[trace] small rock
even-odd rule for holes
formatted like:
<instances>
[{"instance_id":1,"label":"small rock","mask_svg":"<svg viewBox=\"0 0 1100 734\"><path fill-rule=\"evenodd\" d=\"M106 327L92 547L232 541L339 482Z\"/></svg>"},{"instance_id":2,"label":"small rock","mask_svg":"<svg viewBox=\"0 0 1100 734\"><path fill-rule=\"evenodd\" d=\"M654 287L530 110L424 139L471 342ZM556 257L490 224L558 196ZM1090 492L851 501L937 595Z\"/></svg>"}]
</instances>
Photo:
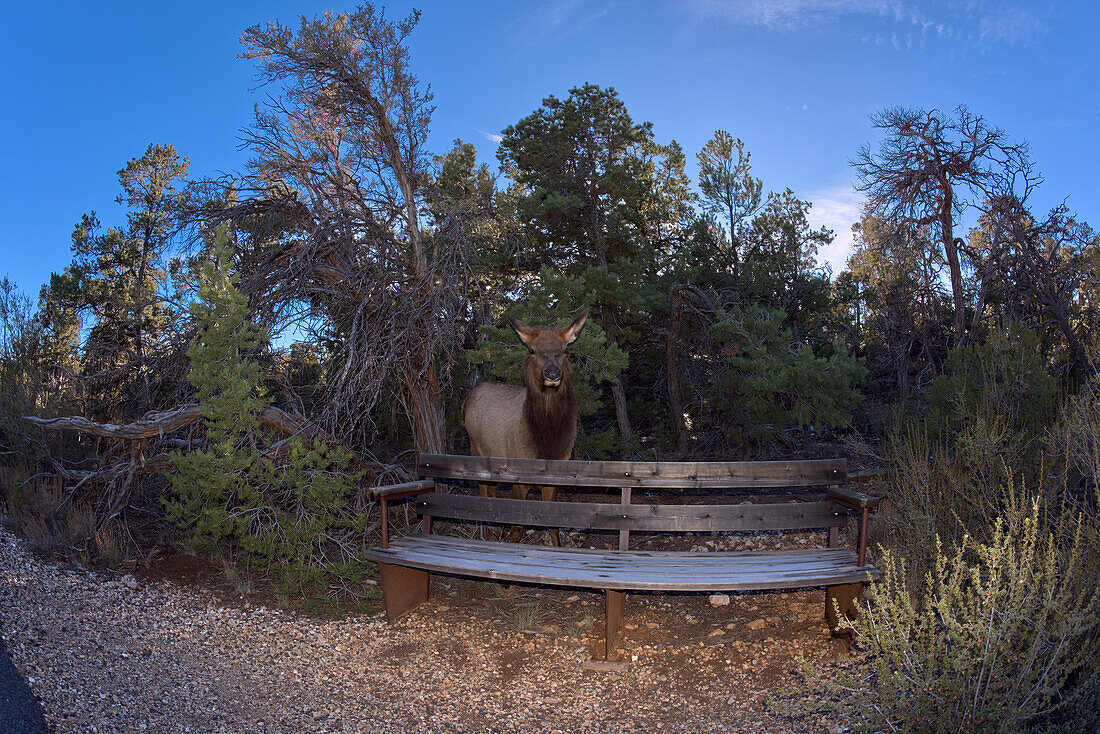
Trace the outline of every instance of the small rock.
<instances>
[{"instance_id":1,"label":"small rock","mask_svg":"<svg viewBox=\"0 0 1100 734\"><path fill-rule=\"evenodd\" d=\"M726 594L714 594L709 597L709 603L713 606L717 607L724 606L728 606L730 603L730 597Z\"/></svg>"},{"instance_id":2,"label":"small rock","mask_svg":"<svg viewBox=\"0 0 1100 734\"><path fill-rule=\"evenodd\" d=\"M624 672L628 670L628 664L625 662L601 661L586 661L582 664L581 668L588 671L607 672Z\"/></svg>"},{"instance_id":3,"label":"small rock","mask_svg":"<svg viewBox=\"0 0 1100 734\"><path fill-rule=\"evenodd\" d=\"M126 574L120 580L123 585L132 590L136 590L139 588L139 584L136 579L132 574Z\"/></svg>"},{"instance_id":4,"label":"small rock","mask_svg":"<svg viewBox=\"0 0 1100 734\"><path fill-rule=\"evenodd\" d=\"M754 630L758 630L763 629L766 625L766 621L763 619L757 619L750 622L745 625L748 629Z\"/></svg>"},{"instance_id":5,"label":"small rock","mask_svg":"<svg viewBox=\"0 0 1100 734\"><path fill-rule=\"evenodd\" d=\"M721 636L725 634L725 630L721 629L714 629L709 635L710 637L714 637Z\"/></svg>"}]
</instances>

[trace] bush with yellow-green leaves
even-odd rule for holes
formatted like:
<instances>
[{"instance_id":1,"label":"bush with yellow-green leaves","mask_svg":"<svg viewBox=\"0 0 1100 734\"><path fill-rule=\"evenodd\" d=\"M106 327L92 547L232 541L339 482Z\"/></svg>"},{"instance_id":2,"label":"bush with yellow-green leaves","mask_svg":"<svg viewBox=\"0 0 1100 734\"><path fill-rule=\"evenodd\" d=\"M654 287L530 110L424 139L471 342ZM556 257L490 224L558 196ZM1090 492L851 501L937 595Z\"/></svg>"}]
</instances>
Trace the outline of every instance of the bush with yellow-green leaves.
<instances>
[{"instance_id":1,"label":"bush with yellow-green leaves","mask_svg":"<svg viewBox=\"0 0 1100 734\"><path fill-rule=\"evenodd\" d=\"M865 679L830 686L830 702L864 731L947 732L1021 732L1074 703L1074 695L1084 695L1089 687L1078 685L1082 676L1094 675L1099 633L1100 593L1087 575L1089 544L1080 518L1062 523L1061 533L1047 529L1036 502L996 522L991 541L981 544L968 536L953 549L944 548L937 539L934 566L920 582L911 584L903 562L887 551L882 554L883 579L870 590L868 607L861 617L850 622L867 663Z\"/></svg>"}]
</instances>

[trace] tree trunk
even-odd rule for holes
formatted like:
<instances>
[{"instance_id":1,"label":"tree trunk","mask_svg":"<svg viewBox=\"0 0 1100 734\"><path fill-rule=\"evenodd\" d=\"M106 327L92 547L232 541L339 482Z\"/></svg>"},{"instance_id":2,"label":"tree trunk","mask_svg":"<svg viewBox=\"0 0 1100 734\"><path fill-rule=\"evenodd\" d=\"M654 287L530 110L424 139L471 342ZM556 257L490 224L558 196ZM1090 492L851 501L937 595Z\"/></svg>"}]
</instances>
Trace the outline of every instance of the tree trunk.
<instances>
[{"instance_id":1,"label":"tree trunk","mask_svg":"<svg viewBox=\"0 0 1100 734\"><path fill-rule=\"evenodd\" d=\"M944 204L945 208L940 218L941 236L945 256L948 262L953 302L955 311L954 326L954 346L961 346L964 340L965 328L965 302L961 266L958 247L959 241L953 237L952 200L949 196Z\"/></svg>"},{"instance_id":2,"label":"tree trunk","mask_svg":"<svg viewBox=\"0 0 1100 734\"><path fill-rule=\"evenodd\" d=\"M1053 319L1067 340L1067 344L1079 368L1087 375L1096 374L1096 369L1089 359L1087 352L1070 323L1064 302L1056 295L1049 292L1047 288L1039 288L1040 300L1044 302L1048 313Z\"/></svg>"},{"instance_id":3,"label":"tree trunk","mask_svg":"<svg viewBox=\"0 0 1100 734\"><path fill-rule=\"evenodd\" d=\"M684 310L689 307L697 313L713 316L714 308L706 294L694 286L681 284L673 288L670 294L670 305L671 315L669 331L666 336L666 379L670 408L677 434L677 451L681 456L687 452L689 439L679 386L676 355L678 348L681 321Z\"/></svg>"},{"instance_id":4,"label":"tree trunk","mask_svg":"<svg viewBox=\"0 0 1100 734\"><path fill-rule=\"evenodd\" d=\"M740 262L737 242L734 235L735 221L735 214L734 207L731 202L728 209L729 221L729 231L730 251L733 259L732 266L732 273L735 278L739 277L739 272Z\"/></svg>"},{"instance_id":5,"label":"tree trunk","mask_svg":"<svg viewBox=\"0 0 1100 734\"><path fill-rule=\"evenodd\" d=\"M1055 285L1054 278L1048 276L1042 267L1043 259L1030 243L1025 242L1022 248L1029 278L1033 289L1058 327L1065 337L1071 353L1078 366L1087 375L1097 374L1097 368L1090 360L1085 347L1078 337L1070 321L1066 303L1060 288ZM1079 281L1075 281L1075 288Z\"/></svg>"},{"instance_id":6,"label":"tree trunk","mask_svg":"<svg viewBox=\"0 0 1100 734\"><path fill-rule=\"evenodd\" d=\"M445 453L445 413L433 367L429 365L427 369L420 371L407 367L404 375L407 397L407 407L413 431L416 450L420 453Z\"/></svg>"},{"instance_id":7,"label":"tree trunk","mask_svg":"<svg viewBox=\"0 0 1100 734\"><path fill-rule=\"evenodd\" d=\"M676 298L675 290L673 296L674 301L669 328L666 335L666 385L671 415L676 434L676 446L677 454L682 457L686 454L688 445L688 436L676 366L677 362L676 356L678 344L680 322L682 311L682 302Z\"/></svg>"},{"instance_id":8,"label":"tree trunk","mask_svg":"<svg viewBox=\"0 0 1100 734\"><path fill-rule=\"evenodd\" d=\"M967 340L968 342L976 336L979 330L981 317L984 310L986 298L987 298L992 265L983 268L983 272L981 282L975 303L975 307Z\"/></svg>"},{"instance_id":9,"label":"tree trunk","mask_svg":"<svg viewBox=\"0 0 1100 734\"><path fill-rule=\"evenodd\" d=\"M627 411L625 392L621 382L616 380L611 387L617 422L621 437L626 444L633 444L634 440L634 436Z\"/></svg>"},{"instance_id":10,"label":"tree trunk","mask_svg":"<svg viewBox=\"0 0 1100 734\"><path fill-rule=\"evenodd\" d=\"M908 398L909 388L909 362L910 343L903 348L896 346L894 348L894 356L895 368L897 376L897 385L899 396L903 401Z\"/></svg>"}]
</instances>

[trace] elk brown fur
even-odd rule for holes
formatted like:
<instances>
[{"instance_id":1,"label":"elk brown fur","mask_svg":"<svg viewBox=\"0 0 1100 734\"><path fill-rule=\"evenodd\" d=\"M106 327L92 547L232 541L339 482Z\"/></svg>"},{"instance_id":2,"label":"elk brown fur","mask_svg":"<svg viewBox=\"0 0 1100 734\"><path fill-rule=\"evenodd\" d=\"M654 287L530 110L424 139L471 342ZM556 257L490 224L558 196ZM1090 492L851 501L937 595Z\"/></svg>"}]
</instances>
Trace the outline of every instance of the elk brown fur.
<instances>
[{"instance_id":1,"label":"elk brown fur","mask_svg":"<svg viewBox=\"0 0 1100 734\"><path fill-rule=\"evenodd\" d=\"M578 413L576 396L571 381L571 369L566 347L576 339L586 320L586 313L581 313L566 328L532 327L509 315L508 319L528 350L523 366L524 387L493 382L482 383L474 389L463 404L464 423L470 438L472 454L478 456L536 459L570 459L577 432ZM543 486L541 490L543 500L556 499L557 487ZM512 497L525 498L528 489L527 485L515 485ZM481 496L495 496L495 485L481 484ZM555 545L559 545L557 530L551 532ZM518 539L518 528L512 528L513 541Z\"/></svg>"}]
</instances>

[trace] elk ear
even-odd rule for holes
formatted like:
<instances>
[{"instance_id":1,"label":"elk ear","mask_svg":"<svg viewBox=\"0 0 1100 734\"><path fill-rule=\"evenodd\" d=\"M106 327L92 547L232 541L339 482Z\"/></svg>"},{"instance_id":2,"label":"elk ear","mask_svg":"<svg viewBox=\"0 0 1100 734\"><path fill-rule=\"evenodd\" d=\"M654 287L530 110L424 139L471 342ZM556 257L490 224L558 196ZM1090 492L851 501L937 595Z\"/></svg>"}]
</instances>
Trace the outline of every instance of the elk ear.
<instances>
[{"instance_id":1,"label":"elk ear","mask_svg":"<svg viewBox=\"0 0 1100 734\"><path fill-rule=\"evenodd\" d=\"M575 341L587 319L587 312L583 312L578 315L568 327L560 331L561 336L567 345Z\"/></svg>"},{"instance_id":2,"label":"elk ear","mask_svg":"<svg viewBox=\"0 0 1100 734\"><path fill-rule=\"evenodd\" d=\"M506 318L515 330L523 342L528 345L532 342L537 334L538 330L527 325L511 314L506 314Z\"/></svg>"}]
</instances>

